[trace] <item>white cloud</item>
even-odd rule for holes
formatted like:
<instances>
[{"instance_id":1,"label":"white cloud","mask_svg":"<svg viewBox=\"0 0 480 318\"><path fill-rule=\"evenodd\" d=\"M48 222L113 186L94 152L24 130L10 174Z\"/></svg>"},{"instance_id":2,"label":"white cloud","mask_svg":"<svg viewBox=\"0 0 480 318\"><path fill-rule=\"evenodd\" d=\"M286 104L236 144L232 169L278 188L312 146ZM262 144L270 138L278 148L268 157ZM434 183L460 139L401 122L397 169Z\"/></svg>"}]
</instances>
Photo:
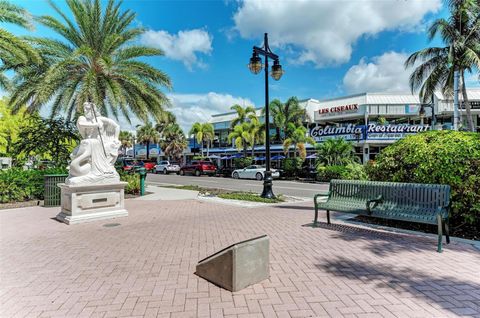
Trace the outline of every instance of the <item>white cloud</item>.
<instances>
[{"instance_id":1,"label":"white cloud","mask_svg":"<svg viewBox=\"0 0 480 318\"><path fill-rule=\"evenodd\" d=\"M204 68L207 65L199 59L198 54L210 54L212 50L212 41L213 37L207 32L201 29L179 31L177 34L170 34L166 31L162 30L157 31L153 30L149 30L144 33L141 38L142 43L151 46L161 49L165 52L165 56L174 60L182 61L189 70L192 70L193 66Z\"/></svg>"},{"instance_id":2,"label":"white cloud","mask_svg":"<svg viewBox=\"0 0 480 318\"><path fill-rule=\"evenodd\" d=\"M404 69L404 63L408 56L407 54L394 52L387 52L382 55L373 57L369 63L365 57L361 59L358 64L353 66L348 70L343 79L344 86L348 93L375 92L409 92L409 77L414 68Z\"/></svg>"},{"instance_id":3,"label":"white cloud","mask_svg":"<svg viewBox=\"0 0 480 318\"><path fill-rule=\"evenodd\" d=\"M206 122L211 119L211 115L230 111L230 107L235 104L238 104L242 106L253 106L254 104L248 99L233 96L229 94L223 94L212 92L204 94L169 94L169 97L173 106L169 110L176 116L177 121L184 131L187 134L194 122Z\"/></svg>"},{"instance_id":4,"label":"white cloud","mask_svg":"<svg viewBox=\"0 0 480 318\"><path fill-rule=\"evenodd\" d=\"M310 0L288 1L273 1L245 0L234 15L235 28L243 38L252 38L259 39L265 31L269 33L269 40L272 45L293 50L295 62L300 64L311 62L318 67L331 64L338 64L348 62L350 58L353 44L363 36L373 36L385 30L411 30L415 26L421 24L424 17L428 12L437 12L441 6L441 0L356 0L344 1L332 0L326 1Z\"/></svg>"}]
</instances>

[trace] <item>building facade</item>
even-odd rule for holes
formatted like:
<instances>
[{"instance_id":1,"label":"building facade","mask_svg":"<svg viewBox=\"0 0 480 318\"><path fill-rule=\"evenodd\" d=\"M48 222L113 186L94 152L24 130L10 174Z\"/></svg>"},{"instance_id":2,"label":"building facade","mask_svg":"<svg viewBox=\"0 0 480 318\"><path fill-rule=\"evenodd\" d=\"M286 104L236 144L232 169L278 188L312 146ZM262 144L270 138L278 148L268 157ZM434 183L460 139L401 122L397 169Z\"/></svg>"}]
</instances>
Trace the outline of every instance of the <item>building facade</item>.
<instances>
[{"instance_id":1,"label":"building facade","mask_svg":"<svg viewBox=\"0 0 480 318\"><path fill-rule=\"evenodd\" d=\"M365 93L326 100L307 99L300 101L300 105L305 108L310 120L307 124L310 136L318 143L330 138L342 138L353 142L358 156L364 162L375 159L376 155L386 146L410 134L414 134L431 129L452 129L454 109L453 100L444 96L440 93L436 93L431 104L422 105L418 96L407 93L403 94L379 93ZM231 122L236 116L236 111L213 115L211 121L215 131L215 139L209 154L222 155L228 155L238 152L231 140L228 140L228 135L231 131ZM480 89L469 89L467 93L472 107L472 118L478 132L480 130ZM461 101L460 105L461 127L467 127L465 108ZM283 147L279 144L271 144L271 151L273 155L283 153ZM255 146L254 155L261 157L265 155L265 146ZM307 145L308 154L314 153L314 145ZM265 121L260 108L256 112L261 121ZM275 135L275 128L271 126L271 135ZM432 123L432 112L436 121Z\"/></svg>"}]
</instances>

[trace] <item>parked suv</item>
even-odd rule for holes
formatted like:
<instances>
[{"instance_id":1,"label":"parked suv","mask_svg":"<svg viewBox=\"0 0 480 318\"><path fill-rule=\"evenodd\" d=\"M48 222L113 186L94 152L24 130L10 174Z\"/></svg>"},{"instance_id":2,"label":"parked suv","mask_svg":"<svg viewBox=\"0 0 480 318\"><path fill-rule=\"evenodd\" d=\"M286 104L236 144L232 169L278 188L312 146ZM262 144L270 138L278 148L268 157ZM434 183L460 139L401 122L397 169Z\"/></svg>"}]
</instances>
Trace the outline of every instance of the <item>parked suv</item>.
<instances>
[{"instance_id":1,"label":"parked suv","mask_svg":"<svg viewBox=\"0 0 480 318\"><path fill-rule=\"evenodd\" d=\"M193 161L189 164L185 165L180 168L180 175L191 174L193 174L197 176L206 175L212 176L216 174L216 168L214 164L208 161Z\"/></svg>"},{"instance_id":2,"label":"parked suv","mask_svg":"<svg viewBox=\"0 0 480 318\"><path fill-rule=\"evenodd\" d=\"M155 173L164 173L162 174L177 173L177 175L180 171L180 166L176 163L172 163L168 161L160 161L155 167Z\"/></svg>"}]
</instances>

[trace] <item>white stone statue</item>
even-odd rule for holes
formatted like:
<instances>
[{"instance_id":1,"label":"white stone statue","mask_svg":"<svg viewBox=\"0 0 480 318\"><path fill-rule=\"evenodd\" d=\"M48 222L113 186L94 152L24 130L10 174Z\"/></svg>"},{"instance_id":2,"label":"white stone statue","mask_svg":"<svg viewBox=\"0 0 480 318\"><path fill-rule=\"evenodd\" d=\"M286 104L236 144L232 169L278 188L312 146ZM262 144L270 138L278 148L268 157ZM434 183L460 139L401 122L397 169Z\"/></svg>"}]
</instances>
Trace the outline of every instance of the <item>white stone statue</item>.
<instances>
[{"instance_id":1,"label":"white stone statue","mask_svg":"<svg viewBox=\"0 0 480 318\"><path fill-rule=\"evenodd\" d=\"M69 175L65 183L67 185L84 185L114 183L119 182L119 176L114 166L118 155L118 150L121 144L119 140L120 127L115 121L103 116L95 109L95 104L86 102L83 106L84 110L84 116L80 116L77 121L77 127L82 138L81 142L74 150L71 155L72 160L69 167Z\"/></svg>"}]
</instances>

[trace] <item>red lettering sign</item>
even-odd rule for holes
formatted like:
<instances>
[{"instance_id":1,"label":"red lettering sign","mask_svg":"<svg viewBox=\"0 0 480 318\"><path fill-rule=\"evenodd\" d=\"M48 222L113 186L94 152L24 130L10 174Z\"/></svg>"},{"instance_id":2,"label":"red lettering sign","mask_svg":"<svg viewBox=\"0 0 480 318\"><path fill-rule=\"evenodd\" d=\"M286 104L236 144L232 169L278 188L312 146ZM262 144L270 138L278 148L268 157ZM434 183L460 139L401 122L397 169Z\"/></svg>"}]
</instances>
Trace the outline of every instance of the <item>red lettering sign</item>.
<instances>
[{"instance_id":1,"label":"red lettering sign","mask_svg":"<svg viewBox=\"0 0 480 318\"><path fill-rule=\"evenodd\" d=\"M319 109L319 114L322 114L340 112L349 111L358 110L358 104L349 104L351 105L334 106L328 109L328 108Z\"/></svg>"}]
</instances>

